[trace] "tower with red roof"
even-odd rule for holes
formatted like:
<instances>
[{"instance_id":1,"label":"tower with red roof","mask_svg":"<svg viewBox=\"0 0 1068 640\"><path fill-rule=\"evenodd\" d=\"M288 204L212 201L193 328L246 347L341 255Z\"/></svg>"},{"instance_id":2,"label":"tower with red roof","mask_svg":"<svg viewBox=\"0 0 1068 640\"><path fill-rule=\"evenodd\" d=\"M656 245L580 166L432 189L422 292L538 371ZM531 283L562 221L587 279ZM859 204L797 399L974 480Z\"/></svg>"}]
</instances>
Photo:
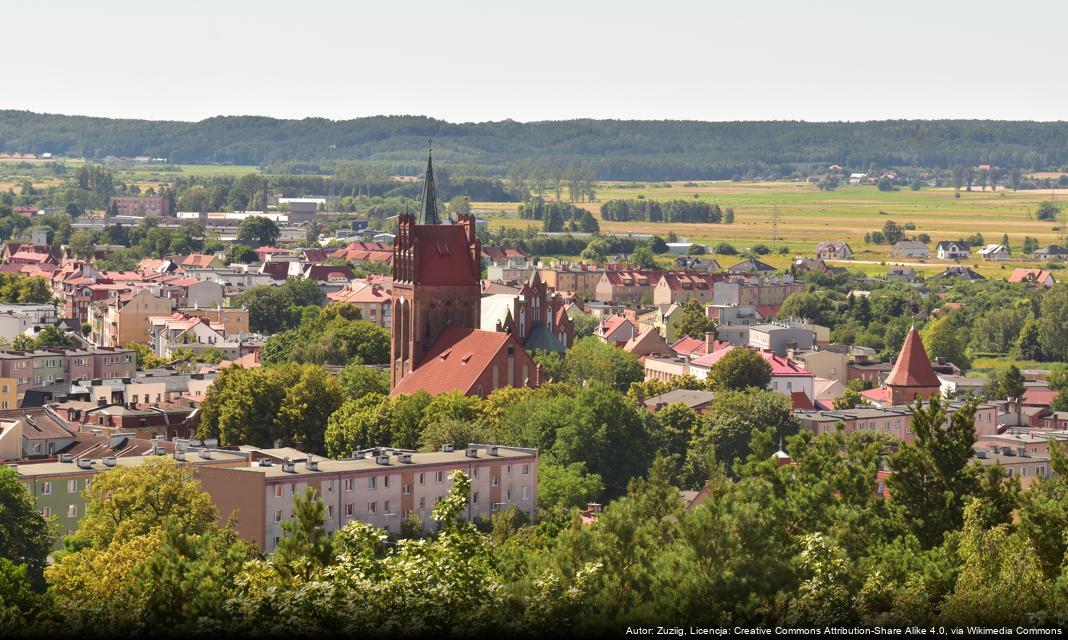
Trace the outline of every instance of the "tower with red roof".
<instances>
[{"instance_id":1,"label":"tower with red roof","mask_svg":"<svg viewBox=\"0 0 1068 640\"><path fill-rule=\"evenodd\" d=\"M909 331L896 361L885 382L888 393L888 401L891 406L912 404L917 399L927 400L940 394L941 383L932 366L919 334L914 327Z\"/></svg>"}]
</instances>

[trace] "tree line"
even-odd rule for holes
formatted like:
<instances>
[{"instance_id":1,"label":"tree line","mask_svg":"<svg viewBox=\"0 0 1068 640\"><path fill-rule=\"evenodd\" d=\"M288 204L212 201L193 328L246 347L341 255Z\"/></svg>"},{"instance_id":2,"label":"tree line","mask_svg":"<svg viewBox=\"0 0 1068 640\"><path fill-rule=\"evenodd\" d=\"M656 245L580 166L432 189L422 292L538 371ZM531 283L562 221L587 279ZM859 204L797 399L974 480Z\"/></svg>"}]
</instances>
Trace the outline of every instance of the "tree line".
<instances>
[{"instance_id":1,"label":"tree line","mask_svg":"<svg viewBox=\"0 0 1068 640\"><path fill-rule=\"evenodd\" d=\"M727 208L726 215L719 205L697 200L687 200L679 199L664 201L644 199L612 200L601 203L601 217L606 220L617 221L630 221L704 223L734 222L734 213L732 208Z\"/></svg>"},{"instance_id":2,"label":"tree line","mask_svg":"<svg viewBox=\"0 0 1068 640\"><path fill-rule=\"evenodd\" d=\"M575 171L575 198L579 198L589 174L603 180L729 179L734 176L788 174L800 167L823 167L835 163L850 167L887 166L942 168L988 164L1004 169L1049 170L1068 165L1068 123L958 120L906 120L847 123L577 120L522 123L511 121L455 124L420 116L379 116L343 121L321 119L285 120L252 116L215 117L198 122L170 122L55 115L7 110L0 112L0 150L27 153L52 153L100 160L109 155L165 157L171 162L265 165L292 163L292 171L307 170L302 164L331 164L348 160L383 165L393 174L418 175L425 165L427 137L433 138L435 155L446 163L476 165L488 175L506 176L514 163L530 162L536 165L589 168L592 172Z\"/></svg>"}]
</instances>

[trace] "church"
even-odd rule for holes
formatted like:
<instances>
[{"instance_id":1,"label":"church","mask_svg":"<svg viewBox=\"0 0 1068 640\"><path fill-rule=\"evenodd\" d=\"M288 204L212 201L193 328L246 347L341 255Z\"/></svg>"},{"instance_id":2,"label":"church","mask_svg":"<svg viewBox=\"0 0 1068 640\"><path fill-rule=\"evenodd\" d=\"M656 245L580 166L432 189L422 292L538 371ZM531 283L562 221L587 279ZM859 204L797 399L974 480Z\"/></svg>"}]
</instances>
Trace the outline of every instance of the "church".
<instances>
[{"instance_id":1,"label":"church","mask_svg":"<svg viewBox=\"0 0 1068 640\"><path fill-rule=\"evenodd\" d=\"M482 397L503 386L536 386L540 383L538 366L512 333L481 330L481 245L477 237L474 216L461 216L454 224L442 223L438 215L431 157L428 162L418 215L400 214L393 252L393 296L390 395L408 394L423 390L433 395L454 391Z\"/></svg>"}]
</instances>

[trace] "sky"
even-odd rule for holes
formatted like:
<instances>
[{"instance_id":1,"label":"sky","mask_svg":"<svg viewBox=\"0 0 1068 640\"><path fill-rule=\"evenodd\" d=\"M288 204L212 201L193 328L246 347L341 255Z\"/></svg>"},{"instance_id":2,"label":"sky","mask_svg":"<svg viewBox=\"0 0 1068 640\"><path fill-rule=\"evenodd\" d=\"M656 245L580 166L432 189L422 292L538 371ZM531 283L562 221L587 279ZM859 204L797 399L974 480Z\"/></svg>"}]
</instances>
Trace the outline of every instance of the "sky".
<instances>
[{"instance_id":1,"label":"sky","mask_svg":"<svg viewBox=\"0 0 1068 640\"><path fill-rule=\"evenodd\" d=\"M0 76L0 109L130 118L197 120L217 115L265 115L283 118L320 117L342 119L385 114L426 115L454 122L559 120L571 118L848 121L911 118L959 118L1060 120L1068 118L1068 85L1060 77L1066 51L1062 30L1068 22L1068 2L1043 0L1024 3L945 0L879 2L826 0L659 0L482 1L475 0L384 2L317 0L178 0L165 3L121 0L16 2L0 10L3 21L17 27L19 47L6 46Z\"/></svg>"}]
</instances>

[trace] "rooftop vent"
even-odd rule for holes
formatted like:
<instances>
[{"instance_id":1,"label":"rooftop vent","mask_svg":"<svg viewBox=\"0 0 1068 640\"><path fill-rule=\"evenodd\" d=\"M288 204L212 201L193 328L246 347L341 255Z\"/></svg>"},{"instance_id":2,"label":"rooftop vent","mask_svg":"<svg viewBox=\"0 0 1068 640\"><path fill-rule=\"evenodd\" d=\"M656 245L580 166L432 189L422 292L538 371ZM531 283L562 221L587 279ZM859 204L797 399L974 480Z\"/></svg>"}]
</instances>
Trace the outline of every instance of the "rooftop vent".
<instances>
[{"instance_id":1,"label":"rooftop vent","mask_svg":"<svg viewBox=\"0 0 1068 640\"><path fill-rule=\"evenodd\" d=\"M376 463L380 465L389 465L390 455L380 455L375 458Z\"/></svg>"},{"instance_id":2,"label":"rooftop vent","mask_svg":"<svg viewBox=\"0 0 1068 640\"><path fill-rule=\"evenodd\" d=\"M178 450L174 452L173 456L176 461L183 462L186 460L186 453L182 450Z\"/></svg>"},{"instance_id":3,"label":"rooftop vent","mask_svg":"<svg viewBox=\"0 0 1068 640\"><path fill-rule=\"evenodd\" d=\"M79 459L77 462L78 467L82 469L91 469L94 461L89 459Z\"/></svg>"},{"instance_id":4,"label":"rooftop vent","mask_svg":"<svg viewBox=\"0 0 1068 640\"><path fill-rule=\"evenodd\" d=\"M399 462L405 464L412 464L412 457L410 453L400 453L398 457Z\"/></svg>"},{"instance_id":5,"label":"rooftop vent","mask_svg":"<svg viewBox=\"0 0 1068 640\"><path fill-rule=\"evenodd\" d=\"M319 462L311 459L308 459L305 463L306 468L311 471L319 471Z\"/></svg>"},{"instance_id":6,"label":"rooftop vent","mask_svg":"<svg viewBox=\"0 0 1068 640\"><path fill-rule=\"evenodd\" d=\"M73 460L73 455L68 453L59 454L59 462L64 463L71 463Z\"/></svg>"},{"instance_id":7,"label":"rooftop vent","mask_svg":"<svg viewBox=\"0 0 1068 640\"><path fill-rule=\"evenodd\" d=\"M451 453L455 450L454 449L453 445L449 444L444 444L443 446L442 444L440 451L444 453Z\"/></svg>"},{"instance_id":8,"label":"rooftop vent","mask_svg":"<svg viewBox=\"0 0 1068 640\"><path fill-rule=\"evenodd\" d=\"M296 469L295 470L295 465L293 462L287 460L287 461L283 462L282 468L284 472L289 473L295 473Z\"/></svg>"},{"instance_id":9,"label":"rooftop vent","mask_svg":"<svg viewBox=\"0 0 1068 640\"><path fill-rule=\"evenodd\" d=\"M496 446L489 446L488 448L487 446L487 451L488 455L493 456L499 456L499 448Z\"/></svg>"},{"instance_id":10,"label":"rooftop vent","mask_svg":"<svg viewBox=\"0 0 1068 640\"><path fill-rule=\"evenodd\" d=\"M478 448L474 446L468 446L465 451L465 456L472 458L478 458Z\"/></svg>"},{"instance_id":11,"label":"rooftop vent","mask_svg":"<svg viewBox=\"0 0 1068 640\"><path fill-rule=\"evenodd\" d=\"M268 458L264 458L259 460L259 466L262 467L269 467L273 466L273 461Z\"/></svg>"},{"instance_id":12,"label":"rooftop vent","mask_svg":"<svg viewBox=\"0 0 1068 640\"><path fill-rule=\"evenodd\" d=\"M352 459L356 460L365 458L365 456L364 452L360 451L356 451L352 453Z\"/></svg>"},{"instance_id":13,"label":"rooftop vent","mask_svg":"<svg viewBox=\"0 0 1068 640\"><path fill-rule=\"evenodd\" d=\"M117 461L116 457L113 456L103 457L102 462L106 467L114 467Z\"/></svg>"},{"instance_id":14,"label":"rooftop vent","mask_svg":"<svg viewBox=\"0 0 1068 640\"><path fill-rule=\"evenodd\" d=\"M208 460L212 459L212 454L210 450L200 450L198 453L199 457L203 459Z\"/></svg>"},{"instance_id":15,"label":"rooftop vent","mask_svg":"<svg viewBox=\"0 0 1068 640\"><path fill-rule=\"evenodd\" d=\"M217 438L210 439L205 439L203 442L203 446L210 448L217 448L219 443Z\"/></svg>"}]
</instances>

